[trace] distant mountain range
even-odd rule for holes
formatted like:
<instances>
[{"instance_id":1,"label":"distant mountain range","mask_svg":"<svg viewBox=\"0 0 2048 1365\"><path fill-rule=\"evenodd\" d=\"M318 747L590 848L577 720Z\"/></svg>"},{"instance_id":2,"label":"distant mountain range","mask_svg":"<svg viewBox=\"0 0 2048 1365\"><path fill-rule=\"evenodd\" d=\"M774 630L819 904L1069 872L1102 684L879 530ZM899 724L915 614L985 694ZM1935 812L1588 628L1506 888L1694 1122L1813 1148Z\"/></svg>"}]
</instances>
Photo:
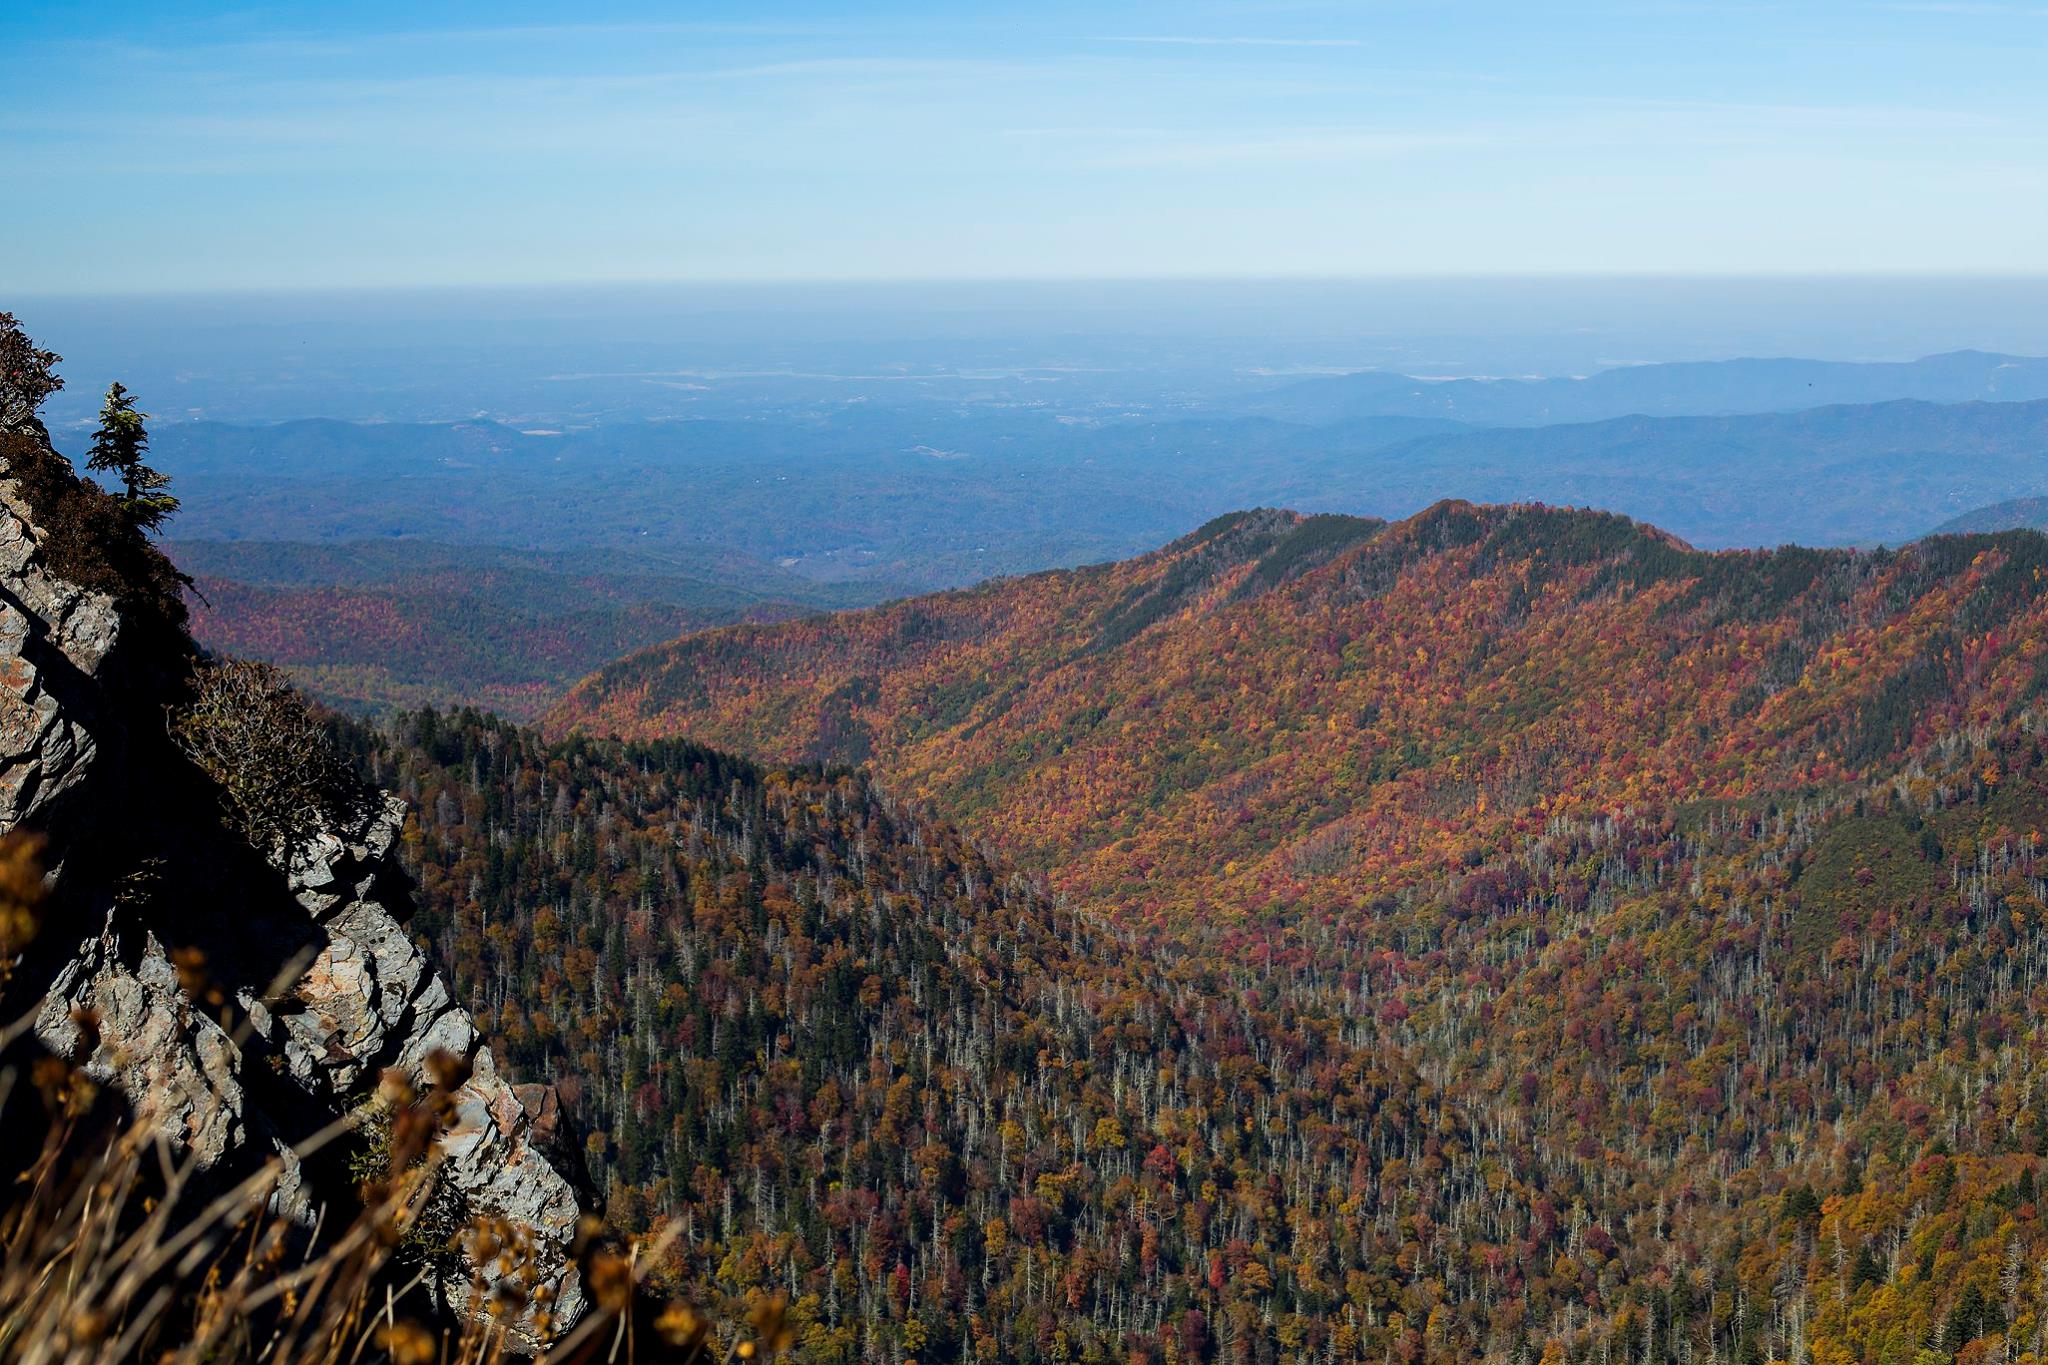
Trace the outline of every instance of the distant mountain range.
<instances>
[{"instance_id":1,"label":"distant mountain range","mask_svg":"<svg viewBox=\"0 0 2048 1365\"><path fill-rule=\"evenodd\" d=\"M1885 403L1724 417L1623 417L1592 423L1531 428L1490 428L1419 438L1375 453L1367 462L1306 451L1272 501L1318 508L1400 514L1439 495L1486 501L1530 500L1617 510L1651 521L1703 547L1830 545L1910 540L1945 516L2014 492L2048 492L2048 401L1944 405L1903 399ZM1351 496L1332 496L1350 480Z\"/></svg>"},{"instance_id":2,"label":"distant mountain range","mask_svg":"<svg viewBox=\"0 0 2048 1365\"><path fill-rule=\"evenodd\" d=\"M1437 417L1484 425L1540 425L1627 416L1726 415L1912 399L1929 402L2018 401L2048 398L2048 359L1960 350L1907 362L1845 362L1776 358L1624 366L1577 378L1427 379L1373 371L1311 379L1276 389L1245 404L1248 411L1294 421L1328 423L1358 417L1395 415Z\"/></svg>"},{"instance_id":3,"label":"distant mountain range","mask_svg":"<svg viewBox=\"0 0 2048 1365\"><path fill-rule=\"evenodd\" d=\"M1442 497L1595 505L1651 520L1700 545L1842 543L1905 539L1974 506L2048 492L2048 401L1947 404L1900 400L1739 416L1627 417L1574 425L1475 429L1436 418L1370 417L1315 428L1264 418L1073 421L1030 412L928 419L858 409L795 431L773 423L655 423L536 434L483 423L425 426L295 423L259 429L190 424L165 427L157 443L162 461L188 495L182 538L325 541L382 539L743 557L809 582L857 582L900 594L1134 554L1231 507L1268 503L1362 515L1404 516Z\"/></svg>"},{"instance_id":4,"label":"distant mountain range","mask_svg":"<svg viewBox=\"0 0 2048 1365\"><path fill-rule=\"evenodd\" d=\"M2027 497L2003 501L1974 509L1939 525L1929 534L1949 534L1991 532L2014 529L2048 530L2048 497Z\"/></svg>"},{"instance_id":5,"label":"distant mountain range","mask_svg":"<svg viewBox=\"0 0 2048 1365\"><path fill-rule=\"evenodd\" d=\"M1264 504L1376 517L1404 517L1442 497L1600 507L1641 516L1701 546L1900 543L1961 512L2017 496L2048 495L2048 401L1945 404L1902 400L1735 416L1628 417L1545 427L1473 427L1437 417L1375 415L1314 427L1263 417L1080 420L1032 412L908 416L858 407L798 424L705 421L527 432L487 423L415 426L317 421L248 428L191 423L163 427L156 448L187 500L174 553L205 594L196 629L210 645L288 663L323 698L348 705L478 702L530 717L581 674L615 656L695 627L867 603L1009 575L1125 558L1233 507Z\"/></svg>"}]
</instances>

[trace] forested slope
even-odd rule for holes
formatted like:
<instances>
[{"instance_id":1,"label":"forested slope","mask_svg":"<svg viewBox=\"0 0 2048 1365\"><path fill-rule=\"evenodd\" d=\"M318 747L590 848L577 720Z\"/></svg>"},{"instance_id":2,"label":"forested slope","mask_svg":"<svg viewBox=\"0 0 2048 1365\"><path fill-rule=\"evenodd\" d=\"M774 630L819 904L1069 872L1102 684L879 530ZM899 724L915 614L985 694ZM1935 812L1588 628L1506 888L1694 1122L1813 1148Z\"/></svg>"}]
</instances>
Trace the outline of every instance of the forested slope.
<instances>
[{"instance_id":1,"label":"forested slope","mask_svg":"<svg viewBox=\"0 0 2048 1365\"><path fill-rule=\"evenodd\" d=\"M584 1127L613 1221L632 1229L679 1216L685 1229L675 1274L701 1302L781 1289L794 1300L813 1359L1122 1358L1142 1342L1276 1339L1361 1342L1377 1294L1352 1279L1399 1256L1399 1233L1355 1203L1340 1214L1329 1195L1379 1162L1416 1163L1470 1147L1456 1116L1376 1033L1260 995L1257 977L1195 956L1164 964L846 773L768 771L685 743L548 745L496 721L424 715L396 724L374 765L419 803L407 844L420 879L420 921L516 1072L553 1077ZM1386 1194L1440 1219L1479 1192L1470 1162L1456 1179L1402 1180ZM1284 1262L1299 1222L1324 1248L1315 1267Z\"/></svg>"},{"instance_id":2,"label":"forested slope","mask_svg":"<svg viewBox=\"0 0 2048 1365\"><path fill-rule=\"evenodd\" d=\"M2032 534L1936 539L1884 554L1805 550L1707 555L1612 514L1446 503L1398 525L1263 512L1225 518L1151 556L1097 569L1042 575L826 619L704 632L617 662L580 686L553 716L555 726L634 735L679 734L772 758L871 761L894 791L924 798L1075 894L1104 898L1119 915L1191 919L1302 909L1333 917L1542 830L1551 818L1599 819L1626 808L1799 794L1886 772L1939 735L2010 717L2040 686L2048 540Z\"/></svg>"},{"instance_id":3,"label":"forested slope","mask_svg":"<svg viewBox=\"0 0 2048 1365\"><path fill-rule=\"evenodd\" d=\"M342 542L177 541L165 550L195 581L190 595L195 635L211 650L280 664L321 701L351 709L469 704L521 719L536 715L590 669L631 650L692 630L743 620L770 620L874 600L816 586L740 555L662 555L593 550L551 553L392 539Z\"/></svg>"},{"instance_id":4,"label":"forested slope","mask_svg":"<svg viewBox=\"0 0 2048 1365\"><path fill-rule=\"evenodd\" d=\"M428 716L400 724L374 765L419 811L405 844L421 883L418 922L515 1073L554 1079L582 1125L615 1224L683 1223L672 1275L700 1301L736 1309L751 1293L788 1292L812 1359L1552 1359L1913 1360L2039 1345L2048 1243L2035 1198L2048 1136L2039 1029L2048 964L2048 868L2040 854L2048 771L2031 726L1936 745L1914 775L1798 803L1653 808L1545 823L1343 920L1132 933L1089 904L1061 906L963 840L843 773L763 770L681 742L549 744L496 722Z\"/></svg>"},{"instance_id":5,"label":"forested slope","mask_svg":"<svg viewBox=\"0 0 2048 1365\"><path fill-rule=\"evenodd\" d=\"M1616 517L1450 505L1396 527L1265 513L1227 519L1143 561L1017 581L816 624L718 631L624 663L586 688L587 715L872 763L882 787L967 821L989 852L848 777L752 770L675 742L406 741L385 758L424 814L416 847L450 960L514 1058L580 1079L577 1105L620 1148L606 1172L629 1220L688 1209L696 1285L712 1293L780 1277L815 1321L821 1358L918 1337L921 1358L1894 1360L2023 1358L2040 1348L2048 1241L2036 1201L2048 1127L2040 1017L2048 1005L2048 770L2037 735L2044 541L2031 535L1936 540L1901 552L1706 556ZM831 1337L850 1302L881 1337ZM1048 883L1050 900L1003 870L1012 851ZM851 957L834 1010L829 962ZM518 852L522 881L489 870Z\"/></svg>"}]
</instances>

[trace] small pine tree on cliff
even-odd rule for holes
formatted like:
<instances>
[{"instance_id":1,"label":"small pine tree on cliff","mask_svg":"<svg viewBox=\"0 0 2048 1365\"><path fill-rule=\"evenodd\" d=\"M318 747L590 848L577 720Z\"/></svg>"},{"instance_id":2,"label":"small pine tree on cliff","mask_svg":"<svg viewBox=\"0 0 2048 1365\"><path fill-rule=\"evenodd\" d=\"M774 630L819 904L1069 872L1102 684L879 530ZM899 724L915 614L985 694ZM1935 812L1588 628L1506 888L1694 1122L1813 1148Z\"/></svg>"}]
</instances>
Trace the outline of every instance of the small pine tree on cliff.
<instances>
[{"instance_id":1,"label":"small pine tree on cliff","mask_svg":"<svg viewBox=\"0 0 2048 1365\"><path fill-rule=\"evenodd\" d=\"M113 473L123 485L124 504L131 523L142 532L153 532L179 507L179 500L168 491L170 478L145 463L149 437L145 425L146 415L136 410L134 397L118 381L109 388L86 466L91 471Z\"/></svg>"}]
</instances>

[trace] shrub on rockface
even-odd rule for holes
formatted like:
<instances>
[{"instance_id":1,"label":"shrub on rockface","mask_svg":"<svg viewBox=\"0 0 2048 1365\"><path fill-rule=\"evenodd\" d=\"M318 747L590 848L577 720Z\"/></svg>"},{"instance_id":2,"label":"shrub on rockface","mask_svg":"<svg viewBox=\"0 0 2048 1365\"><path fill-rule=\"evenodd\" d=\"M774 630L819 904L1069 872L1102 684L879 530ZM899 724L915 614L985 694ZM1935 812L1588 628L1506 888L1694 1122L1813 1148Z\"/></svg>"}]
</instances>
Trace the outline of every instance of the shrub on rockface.
<instances>
[{"instance_id":1,"label":"shrub on rockface","mask_svg":"<svg viewBox=\"0 0 2048 1365\"><path fill-rule=\"evenodd\" d=\"M133 523L121 500L78 476L67 459L32 434L0 431L0 476L13 479L42 538L41 547L52 572L78 586L114 598L126 618L182 632L186 622L185 578Z\"/></svg>"},{"instance_id":2,"label":"shrub on rockface","mask_svg":"<svg viewBox=\"0 0 2048 1365\"><path fill-rule=\"evenodd\" d=\"M325 724L277 667L253 661L222 659L203 662L194 675L192 700L172 714L171 735L178 748L211 779L220 793L228 822L260 851L271 852L302 840L323 827L346 825L367 815L373 798L348 759L331 741Z\"/></svg>"},{"instance_id":3,"label":"shrub on rockface","mask_svg":"<svg viewBox=\"0 0 2048 1365\"><path fill-rule=\"evenodd\" d=\"M63 381L55 371L62 358L51 350L37 346L25 333L12 313L0 311L0 432L30 431L41 433L43 429L39 416L40 407L50 395L62 389Z\"/></svg>"}]
</instances>

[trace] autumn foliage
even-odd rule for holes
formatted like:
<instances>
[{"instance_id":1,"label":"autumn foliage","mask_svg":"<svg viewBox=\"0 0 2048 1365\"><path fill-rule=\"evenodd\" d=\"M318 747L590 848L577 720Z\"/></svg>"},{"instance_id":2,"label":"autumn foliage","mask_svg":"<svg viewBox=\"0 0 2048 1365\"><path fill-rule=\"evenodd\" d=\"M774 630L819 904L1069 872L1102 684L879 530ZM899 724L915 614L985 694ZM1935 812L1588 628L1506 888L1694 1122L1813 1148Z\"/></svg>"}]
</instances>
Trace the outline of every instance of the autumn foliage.
<instances>
[{"instance_id":1,"label":"autumn foliage","mask_svg":"<svg viewBox=\"0 0 2048 1365\"><path fill-rule=\"evenodd\" d=\"M678 1067L718 1062L696 1081L584 1086L659 1117L722 1100L756 1138L685 1178L674 1159L609 1172L616 1207L700 1197L699 1277L731 1265L782 1273L820 1305L833 1282L881 1321L919 1320L952 1358L1913 1361L2040 1358L2048 1319L2048 1235L2036 1202L2048 1135L2040 1014L2048 1005L2048 769L2039 740L2048 541L2030 534L1936 539L1897 550L1703 554L1616 516L1447 504L1400 525L1245 513L1140 561L1000 583L823 621L713 631L621 662L589 681L552 720L558 728L690 736L790 760L859 760L912 806L853 846L965 870L855 882L817 822L819 774L725 778L727 945L660 973L624 939L586 939L592 996L681 978L677 1010L709 1008L712 1036L654 1020ZM541 897L594 935L677 901L616 874ZM555 812L601 869L633 823L621 794L563 783ZM806 1012L794 973L840 935L870 993ZM644 750L573 743L543 760L638 776L653 771ZM1045 895L1007 903L969 888L1008 884L1005 865L1044 880ZM621 1003L601 1036L629 1058L645 1022ZM823 1124L815 1085L828 1073L855 1140ZM739 883L735 858L762 836L785 849ZM735 1053L729 1032L759 1011L763 1029ZM880 1258L858 1239L892 1231Z\"/></svg>"}]
</instances>

